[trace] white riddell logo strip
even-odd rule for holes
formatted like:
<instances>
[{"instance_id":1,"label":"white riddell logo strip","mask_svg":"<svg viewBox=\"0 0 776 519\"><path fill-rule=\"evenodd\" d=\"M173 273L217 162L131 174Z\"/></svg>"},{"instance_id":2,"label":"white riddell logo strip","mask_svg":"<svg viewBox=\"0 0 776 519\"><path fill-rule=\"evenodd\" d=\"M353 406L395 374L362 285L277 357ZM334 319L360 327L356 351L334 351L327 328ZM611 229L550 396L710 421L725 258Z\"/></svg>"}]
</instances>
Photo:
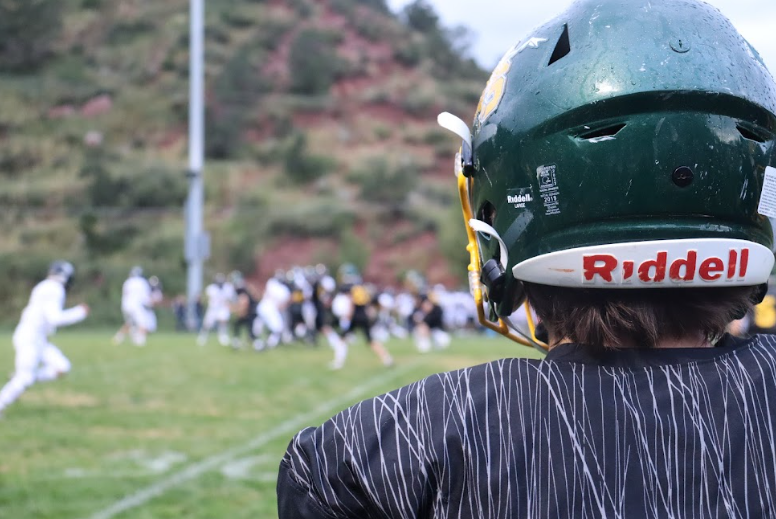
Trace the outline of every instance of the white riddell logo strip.
<instances>
[{"instance_id":1,"label":"white riddell logo strip","mask_svg":"<svg viewBox=\"0 0 776 519\"><path fill-rule=\"evenodd\" d=\"M620 260L613 254L595 254L583 256L584 282L595 282L597 275L603 282L610 283L617 282L613 273L618 269L621 273L620 283L627 283L637 277L642 283L659 283L665 281L667 277L676 282L687 282L695 280L696 276L704 281L715 281L723 278L731 280L737 277L742 279L746 277L750 252L750 248L730 249L726 259L714 256L706 258L699 262L697 250L688 251L686 257L676 259L668 265L668 251L657 252L656 259L649 259L638 264L632 260Z\"/></svg>"},{"instance_id":2,"label":"white riddell logo strip","mask_svg":"<svg viewBox=\"0 0 776 519\"><path fill-rule=\"evenodd\" d=\"M514 277L520 280L557 286L577 287L636 288L691 286L713 286L728 285L751 286L767 282L774 264L774 253L766 246L745 240L709 238L696 240L687 239L611 244L558 251L528 259L516 265L512 270Z\"/></svg>"}]
</instances>

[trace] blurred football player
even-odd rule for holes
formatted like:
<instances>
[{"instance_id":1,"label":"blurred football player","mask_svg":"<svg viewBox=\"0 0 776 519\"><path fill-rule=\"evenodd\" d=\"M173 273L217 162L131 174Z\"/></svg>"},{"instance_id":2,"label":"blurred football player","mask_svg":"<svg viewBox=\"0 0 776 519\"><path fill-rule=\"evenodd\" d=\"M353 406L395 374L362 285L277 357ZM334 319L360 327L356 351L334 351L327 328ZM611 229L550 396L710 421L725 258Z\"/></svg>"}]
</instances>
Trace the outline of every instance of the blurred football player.
<instances>
[{"instance_id":1,"label":"blurred football player","mask_svg":"<svg viewBox=\"0 0 776 519\"><path fill-rule=\"evenodd\" d=\"M273 348L279 345L287 329L286 322L284 315L290 303L291 291L284 281L286 273L278 271L275 276L267 280L263 294L257 308L257 335L263 335L265 326L268 331L267 339L260 339L253 345L257 351L268 347Z\"/></svg>"},{"instance_id":2,"label":"blurred football player","mask_svg":"<svg viewBox=\"0 0 776 519\"><path fill-rule=\"evenodd\" d=\"M233 271L229 277L232 284L235 290L235 301L231 308L235 318L232 325L232 344L233 348L238 349L242 348L242 329L245 328L251 344L255 343L257 338L254 332L254 322L257 316L257 302L252 289L239 271Z\"/></svg>"},{"instance_id":3,"label":"blurred football player","mask_svg":"<svg viewBox=\"0 0 776 519\"><path fill-rule=\"evenodd\" d=\"M13 402L30 386L36 382L50 381L69 373L72 364L59 349L48 340L55 333L57 328L77 323L86 318L90 309L85 303L64 310L66 292L73 280L74 268L71 263L64 261L55 261L50 265L47 278L39 283L33 288L29 301L13 334L13 343L16 355L15 360L15 371L11 379L0 391L0 413Z\"/></svg>"},{"instance_id":4,"label":"blurred football player","mask_svg":"<svg viewBox=\"0 0 776 519\"><path fill-rule=\"evenodd\" d=\"M342 321L347 322L347 327L343 329L343 337L347 340L353 337L356 331L361 331L369 347L378 357L384 366L388 367L393 366L393 358L383 344L372 333L372 329L377 317L377 310L371 294L363 282L361 277L353 265L349 265L345 275L340 275L343 284L342 290L350 296L350 312Z\"/></svg>"},{"instance_id":5,"label":"blurred football player","mask_svg":"<svg viewBox=\"0 0 776 519\"><path fill-rule=\"evenodd\" d=\"M135 346L142 346L146 345L147 334L149 330L149 312L152 308L151 287L143 274L142 267L136 266L130 270L129 276L122 285L122 291L121 308L124 319L124 323L114 336L113 340L114 344L121 344L128 334Z\"/></svg>"},{"instance_id":6,"label":"blurred football player","mask_svg":"<svg viewBox=\"0 0 776 519\"><path fill-rule=\"evenodd\" d=\"M716 8L699 0L578 0L559 16L532 31L505 54L487 84L471 126L447 112L438 121L462 139L454 165L468 241L470 283L482 326L546 353L543 359L509 358L433 376L353 406L317 428L305 428L291 442L282 461L277 485L280 519L304 517L458 518L773 517L776 510L776 407L776 335L758 335L745 340L725 334L725 327L761 300L774 263L774 230L767 217L776 215L776 82L754 49ZM528 302L546 329L546 341L540 341L528 313L530 333L523 336L510 325L510 315Z\"/></svg>"},{"instance_id":7,"label":"blurred football player","mask_svg":"<svg viewBox=\"0 0 776 519\"><path fill-rule=\"evenodd\" d=\"M451 340L449 334L445 331L444 324L444 315L442 307L438 302L436 293L434 291L421 295L418 307L413 317L415 322L413 333L416 347L420 353L428 353L433 349L443 349L448 347Z\"/></svg>"},{"instance_id":8,"label":"blurred football player","mask_svg":"<svg viewBox=\"0 0 776 519\"><path fill-rule=\"evenodd\" d=\"M147 311L147 330L150 334L157 330L157 318L155 310L156 307L162 304L164 298L162 285L158 276L149 276L148 281L150 292L150 298L149 296L150 305Z\"/></svg>"},{"instance_id":9,"label":"blurred football player","mask_svg":"<svg viewBox=\"0 0 776 519\"><path fill-rule=\"evenodd\" d=\"M312 286L312 301L316 310L315 319L315 329L324 336L334 352L334 357L329 366L334 371L344 367L348 351L347 344L335 330L336 324L336 318L332 310L332 306L336 291L336 283L322 264L316 267L316 278Z\"/></svg>"},{"instance_id":10,"label":"blurred football player","mask_svg":"<svg viewBox=\"0 0 776 519\"><path fill-rule=\"evenodd\" d=\"M207 342L210 331L217 328L218 338L219 343L223 346L229 346L230 342L229 329L228 329L231 313L231 306L234 301L236 296L234 288L232 284L226 280L226 276L221 273L217 273L214 277L212 283L206 287L205 294L207 301L207 306L200 331L197 338L197 342L200 346L204 346Z\"/></svg>"}]
</instances>

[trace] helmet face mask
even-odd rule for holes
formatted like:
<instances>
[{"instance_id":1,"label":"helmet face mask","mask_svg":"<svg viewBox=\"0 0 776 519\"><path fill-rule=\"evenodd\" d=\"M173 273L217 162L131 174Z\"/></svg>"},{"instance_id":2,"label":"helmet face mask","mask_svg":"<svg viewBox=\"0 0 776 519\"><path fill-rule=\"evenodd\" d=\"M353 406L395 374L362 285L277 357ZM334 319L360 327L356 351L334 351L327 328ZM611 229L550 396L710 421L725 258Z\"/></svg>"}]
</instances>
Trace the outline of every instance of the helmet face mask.
<instances>
[{"instance_id":1,"label":"helmet face mask","mask_svg":"<svg viewBox=\"0 0 776 519\"><path fill-rule=\"evenodd\" d=\"M466 135L458 161L459 187L466 220L477 219L494 230L488 235L470 233L470 248L477 248L477 273L490 261L508 255L496 300L489 301L496 315L508 317L522 301L522 281L569 287L638 288L761 284L773 268L773 231L767 217L757 212L766 168L776 166L776 83L752 48L717 10L703 2L655 0L645 10L643 0L596 2L582 0L510 49L491 75L475 117L471 142L471 167L466 169L461 157L467 145Z\"/></svg>"}]
</instances>

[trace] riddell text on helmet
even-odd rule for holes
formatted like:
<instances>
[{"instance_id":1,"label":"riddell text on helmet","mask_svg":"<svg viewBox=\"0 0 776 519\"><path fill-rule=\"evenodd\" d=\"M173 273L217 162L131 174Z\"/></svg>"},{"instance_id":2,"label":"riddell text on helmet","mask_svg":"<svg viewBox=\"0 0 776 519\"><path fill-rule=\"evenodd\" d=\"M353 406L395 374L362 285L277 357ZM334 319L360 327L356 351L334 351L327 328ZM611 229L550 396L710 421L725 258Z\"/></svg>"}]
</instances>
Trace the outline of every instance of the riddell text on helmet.
<instances>
[{"instance_id":1,"label":"riddell text on helmet","mask_svg":"<svg viewBox=\"0 0 776 519\"><path fill-rule=\"evenodd\" d=\"M632 260L621 259L612 254L591 254L583 256L583 278L585 284L629 284L633 283L662 284L667 280L678 283L692 282L698 279L708 282L723 280L731 281L745 278L749 262L750 248L730 249L727 257L711 256L699 258L698 250L688 250L686 255L668 262L668 252L658 252L655 258L638 263Z\"/></svg>"}]
</instances>

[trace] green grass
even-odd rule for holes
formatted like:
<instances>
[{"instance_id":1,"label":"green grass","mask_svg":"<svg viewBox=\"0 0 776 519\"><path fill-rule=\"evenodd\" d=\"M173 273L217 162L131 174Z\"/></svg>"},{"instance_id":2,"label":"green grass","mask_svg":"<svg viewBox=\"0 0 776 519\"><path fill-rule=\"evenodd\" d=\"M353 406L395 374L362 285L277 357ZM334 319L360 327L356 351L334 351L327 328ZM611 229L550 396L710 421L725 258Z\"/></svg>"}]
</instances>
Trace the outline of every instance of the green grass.
<instances>
[{"instance_id":1,"label":"green grass","mask_svg":"<svg viewBox=\"0 0 776 519\"><path fill-rule=\"evenodd\" d=\"M455 340L448 350L419 356L409 341L392 341L388 345L397 360L395 368L385 369L361 342L351 346L347 367L336 373L325 368L332 355L329 347L285 346L263 353L235 352L217 345L214 337L206 348L196 347L193 336L162 333L152 336L145 348L111 345L111 331L63 331L53 340L73 362L73 372L64 380L32 386L6 413L0 424L0 518L79 518L276 518L275 479L278 464L292 435L302 427L317 424L356 401L397 388L432 373L456 369L507 356L537 356L535 352L504 340L481 337ZM13 370L13 351L9 334L0 335L0 373Z\"/></svg>"}]
</instances>

